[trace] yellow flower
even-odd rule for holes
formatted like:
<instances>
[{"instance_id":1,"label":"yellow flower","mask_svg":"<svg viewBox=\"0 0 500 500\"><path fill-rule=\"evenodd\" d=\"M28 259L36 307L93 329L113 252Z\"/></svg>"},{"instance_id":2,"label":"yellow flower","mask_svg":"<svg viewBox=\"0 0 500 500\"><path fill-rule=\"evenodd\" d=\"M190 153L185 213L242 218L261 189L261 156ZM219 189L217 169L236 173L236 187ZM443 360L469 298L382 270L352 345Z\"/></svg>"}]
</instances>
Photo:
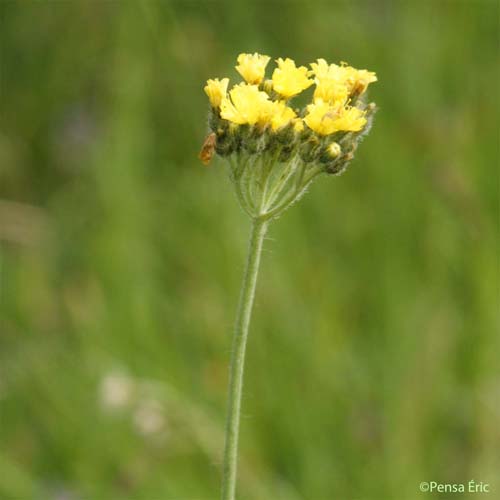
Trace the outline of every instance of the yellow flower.
<instances>
[{"instance_id":1,"label":"yellow flower","mask_svg":"<svg viewBox=\"0 0 500 500\"><path fill-rule=\"evenodd\" d=\"M284 60L280 57L277 61L279 67L274 70L272 77L273 85L273 89L282 96L286 98L289 98L301 92L309 87L314 82L307 77L308 72L307 68L303 66L297 68L295 62L288 58Z\"/></svg>"},{"instance_id":2,"label":"yellow flower","mask_svg":"<svg viewBox=\"0 0 500 500\"><path fill-rule=\"evenodd\" d=\"M343 107L337 118L334 121L336 128L340 131L360 131L365 125L367 121L365 117L365 112L355 107L349 107L347 108Z\"/></svg>"},{"instance_id":3,"label":"yellow flower","mask_svg":"<svg viewBox=\"0 0 500 500\"><path fill-rule=\"evenodd\" d=\"M323 79L316 78L316 88L313 97L314 101L321 100L334 105L337 104L343 105L347 101L349 94L347 86L342 82L329 78L321 78Z\"/></svg>"},{"instance_id":4,"label":"yellow flower","mask_svg":"<svg viewBox=\"0 0 500 500\"><path fill-rule=\"evenodd\" d=\"M366 123L365 113L359 109L354 107L348 108L339 105L333 106L319 99L316 102L307 106L308 113L304 119L309 128L321 135L328 135L338 131L360 131Z\"/></svg>"},{"instance_id":5,"label":"yellow flower","mask_svg":"<svg viewBox=\"0 0 500 500\"><path fill-rule=\"evenodd\" d=\"M313 75L317 78L321 79L326 78L334 76L330 74L330 67L325 59L319 58L316 63L311 63L310 65L312 69L309 73L309 75Z\"/></svg>"},{"instance_id":6,"label":"yellow flower","mask_svg":"<svg viewBox=\"0 0 500 500\"><path fill-rule=\"evenodd\" d=\"M356 93L361 94L365 92L369 84L377 81L377 77L375 73L364 69L358 70L347 65L344 69L346 70L346 81L350 89L350 93Z\"/></svg>"},{"instance_id":7,"label":"yellow flower","mask_svg":"<svg viewBox=\"0 0 500 500\"><path fill-rule=\"evenodd\" d=\"M237 58L238 66L235 67L248 84L258 84L262 82L265 74L265 69L271 57L256 53L252 54L241 53Z\"/></svg>"},{"instance_id":8,"label":"yellow flower","mask_svg":"<svg viewBox=\"0 0 500 500\"><path fill-rule=\"evenodd\" d=\"M314 97L316 99L322 99L329 102L340 102L344 88L348 95L355 93L361 94L365 91L370 83L377 81L376 73L365 70L358 70L344 63L340 65L332 64L328 65L325 59L318 59L316 63L311 63L311 69L310 74L316 75L315 81L317 88Z\"/></svg>"},{"instance_id":9,"label":"yellow flower","mask_svg":"<svg viewBox=\"0 0 500 500\"><path fill-rule=\"evenodd\" d=\"M295 112L282 101L275 101L270 108L270 122L272 130L275 131L289 124L291 120L295 118L296 116Z\"/></svg>"},{"instance_id":10,"label":"yellow flower","mask_svg":"<svg viewBox=\"0 0 500 500\"><path fill-rule=\"evenodd\" d=\"M239 124L248 124L253 125L257 123L261 124L269 120L269 109L272 104L268 96L265 92L259 91L258 86L241 83L233 87L229 93L230 98L224 97L221 102L221 117L234 123Z\"/></svg>"},{"instance_id":11,"label":"yellow flower","mask_svg":"<svg viewBox=\"0 0 500 500\"><path fill-rule=\"evenodd\" d=\"M311 63L312 70L308 73L315 76L314 80L316 87L313 97L314 101L321 100L329 103L333 105L338 104L344 104L347 100L349 93L343 68L335 65L330 65L323 59L318 59L316 63Z\"/></svg>"},{"instance_id":12,"label":"yellow flower","mask_svg":"<svg viewBox=\"0 0 500 500\"><path fill-rule=\"evenodd\" d=\"M316 63L311 63L310 65L312 69L308 74L313 75L319 80L327 79L336 81L340 84L345 84L347 75L346 70L346 66L342 65L339 66L335 64L329 64L323 59L318 59Z\"/></svg>"},{"instance_id":13,"label":"yellow flower","mask_svg":"<svg viewBox=\"0 0 500 500\"><path fill-rule=\"evenodd\" d=\"M330 111L331 107L328 103L318 99L318 101L307 106L307 114L304 120L308 127L319 134L326 135L334 132L336 130L332 126L332 119L324 119Z\"/></svg>"},{"instance_id":14,"label":"yellow flower","mask_svg":"<svg viewBox=\"0 0 500 500\"><path fill-rule=\"evenodd\" d=\"M207 95L212 106L215 108L219 107L222 99L226 96L229 79L224 77L221 81L217 78L215 79L208 79L206 87L205 85L204 90Z\"/></svg>"}]
</instances>

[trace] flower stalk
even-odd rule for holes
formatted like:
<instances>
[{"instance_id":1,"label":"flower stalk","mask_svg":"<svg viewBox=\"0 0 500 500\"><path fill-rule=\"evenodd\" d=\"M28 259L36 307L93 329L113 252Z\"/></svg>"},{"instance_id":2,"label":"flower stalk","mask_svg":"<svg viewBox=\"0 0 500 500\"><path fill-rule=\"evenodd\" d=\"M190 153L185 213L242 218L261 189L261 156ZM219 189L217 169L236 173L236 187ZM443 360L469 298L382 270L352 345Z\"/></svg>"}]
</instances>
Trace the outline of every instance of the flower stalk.
<instances>
[{"instance_id":1,"label":"flower stalk","mask_svg":"<svg viewBox=\"0 0 500 500\"><path fill-rule=\"evenodd\" d=\"M215 154L226 160L229 166L229 175L242 208L252 221L247 260L241 289L232 347L223 467L222 500L235 500L238 453L238 442L246 346L264 237L270 221L278 217L302 197L312 182L320 175L338 175L344 172L351 161L360 142L370 129L376 108L375 104L366 102L366 91L369 84L378 80L374 72L356 69L346 64L329 64L322 58L311 64L311 71L303 66L297 67L293 60L280 58L270 80L265 80L265 69L271 57L255 54L240 54L236 68L245 81L235 85L228 91L229 78L209 79L204 89L210 101L208 124L210 131L201 149L200 158L206 166ZM301 110L289 106L292 99L312 85L316 86L310 103Z\"/></svg>"},{"instance_id":2,"label":"flower stalk","mask_svg":"<svg viewBox=\"0 0 500 500\"><path fill-rule=\"evenodd\" d=\"M222 500L233 500L235 497L238 451L239 426L240 420L245 354L248 334L255 293L263 242L267 229L268 222L262 218L253 219L248 249L247 260L241 290L237 315L234 332L230 368L230 374L227 415L225 435L225 445L223 467Z\"/></svg>"}]
</instances>

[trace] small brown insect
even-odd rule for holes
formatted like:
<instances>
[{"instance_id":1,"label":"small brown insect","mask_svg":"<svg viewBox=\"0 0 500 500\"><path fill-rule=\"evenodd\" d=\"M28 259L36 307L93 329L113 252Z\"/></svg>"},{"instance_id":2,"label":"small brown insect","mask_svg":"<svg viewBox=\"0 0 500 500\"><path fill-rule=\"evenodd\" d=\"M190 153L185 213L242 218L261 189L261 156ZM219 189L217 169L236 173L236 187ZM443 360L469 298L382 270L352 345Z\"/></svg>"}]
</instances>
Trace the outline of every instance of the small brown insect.
<instances>
[{"instance_id":1,"label":"small brown insect","mask_svg":"<svg viewBox=\"0 0 500 500\"><path fill-rule=\"evenodd\" d=\"M206 138L202 146L201 150L199 154L199 159L203 162L204 166L209 164L214 154L215 150L216 138L216 134L212 132Z\"/></svg>"}]
</instances>

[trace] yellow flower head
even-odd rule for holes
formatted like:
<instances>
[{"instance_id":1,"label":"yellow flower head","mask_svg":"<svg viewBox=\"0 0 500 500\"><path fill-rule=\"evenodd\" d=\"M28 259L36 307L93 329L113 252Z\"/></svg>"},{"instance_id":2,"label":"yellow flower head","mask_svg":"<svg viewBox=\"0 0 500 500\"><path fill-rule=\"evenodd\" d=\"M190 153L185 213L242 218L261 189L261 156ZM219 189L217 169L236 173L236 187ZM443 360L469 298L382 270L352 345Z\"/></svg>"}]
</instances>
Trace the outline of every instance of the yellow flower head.
<instances>
[{"instance_id":1,"label":"yellow flower head","mask_svg":"<svg viewBox=\"0 0 500 500\"><path fill-rule=\"evenodd\" d=\"M208 132L198 157L206 166L215 154L229 162L229 172L243 210L255 221L269 221L278 217L305 192L313 180L320 175L338 175L344 172L352 160L360 142L368 133L377 109L376 103L370 103L361 95L371 83L377 80L375 73L354 68L343 62L331 65L324 59L318 59L307 67L299 66L290 58L278 58L272 75L265 72L271 57L257 53L249 54L243 53L238 56L236 70L244 77L237 84L228 88L228 78L208 80L205 90L212 105L208 111ZM307 97L309 102L295 106L290 100L314 84L302 101Z\"/></svg>"},{"instance_id":2,"label":"yellow flower head","mask_svg":"<svg viewBox=\"0 0 500 500\"><path fill-rule=\"evenodd\" d=\"M359 109L355 107L343 107L334 122L338 130L343 131L350 131L354 132L359 131L364 127L367 122L365 116L366 112Z\"/></svg>"},{"instance_id":3,"label":"yellow flower head","mask_svg":"<svg viewBox=\"0 0 500 500\"><path fill-rule=\"evenodd\" d=\"M308 73L315 76L314 80L316 87L313 97L314 101L321 100L329 103L333 105L339 104L343 104L348 100L349 92L343 68L335 65L330 65L323 59L318 59L316 63L311 63L312 70Z\"/></svg>"},{"instance_id":4,"label":"yellow flower head","mask_svg":"<svg viewBox=\"0 0 500 500\"><path fill-rule=\"evenodd\" d=\"M347 101L349 94L348 88L345 84L333 79L327 78L322 79L315 79L316 83L315 91L313 97L314 101L321 100L329 103L333 105L339 104L342 105Z\"/></svg>"},{"instance_id":5,"label":"yellow flower head","mask_svg":"<svg viewBox=\"0 0 500 500\"><path fill-rule=\"evenodd\" d=\"M333 106L328 103L318 99L318 101L307 106L308 113L304 119L306 123L312 130L321 135L328 135L340 131L358 131L362 129L366 123L365 113L361 110L355 107L349 108L339 105Z\"/></svg>"},{"instance_id":6,"label":"yellow flower head","mask_svg":"<svg viewBox=\"0 0 500 500\"><path fill-rule=\"evenodd\" d=\"M273 85L273 89L282 96L286 98L289 98L303 91L313 84L313 81L308 78L308 71L306 67L302 66L297 68L295 62L291 59L288 58L284 60L280 57L277 61L279 67L274 70L272 77Z\"/></svg>"},{"instance_id":7,"label":"yellow flower head","mask_svg":"<svg viewBox=\"0 0 500 500\"><path fill-rule=\"evenodd\" d=\"M317 59L317 63L311 63L310 65L312 69L313 70L309 71L309 75L314 75L315 77L320 79L329 77L330 68L326 60L321 58Z\"/></svg>"},{"instance_id":8,"label":"yellow flower head","mask_svg":"<svg viewBox=\"0 0 500 500\"><path fill-rule=\"evenodd\" d=\"M275 101L270 108L270 122L272 130L275 131L289 124L291 120L296 117L296 113L282 101Z\"/></svg>"},{"instance_id":9,"label":"yellow flower head","mask_svg":"<svg viewBox=\"0 0 500 500\"><path fill-rule=\"evenodd\" d=\"M206 87L205 85L204 90L208 97L212 107L216 108L220 106L222 99L226 96L229 79L224 77L221 81L217 78L215 79L208 79Z\"/></svg>"},{"instance_id":10,"label":"yellow flower head","mask_svg":"<svg viewBox=\"0 0 500 500\"><path fill-rule=\"evenodd\" d=\"M229 93L229 97L224 97L221 102L221 118L237 124L248 124L253 125L257 123L262 124L269 120L270 115L269 110L272 103L266 93L259 90L258 86L241 83L233 87Z\"/></svg>"},{"instance_id":11,"label":"yellow flower head","mask_svg":"<svg viewBox=\"0 0 500 500\"><path fill-rule=\"evenodd\" d=\"M358 70L349 66L345 66L344 68L346 72L346 81L349 87L350 93L356 93L361 94L365 92L369 84L377 81L377 77L375 73L364 69Z\"/></svg>"},{"instance_id":12,"label":"yellow flower head","mask_svg":"<svg viewBox=\"0 0 500 500\"><path fill-rule=\"evenodd\" d=\"M348 94L356 93L361 94L365 91L370 83L377 81L376 73L365 70L358 70L344 63L340 65L332 64L328 65L325 59L318 59L316 63L311 64L312 71L309 73L315 75L315 82L317 86L317 95L315 92L315 99L319 98L331 102L335 102L337 92L342 93L341 88L345 88ZM330 99L333 95L334 100Z\"/></svg>"},{"instance_id":13,"label":"yellow flower head","mask_svg":"<svg viewBox=\"0 0 500 500\"><path fill-rule=\"evenodd\" d=\"M347 66L343 65L329 64L323 59L318 59L316 63L311 63L310 65L312 69L308 74L313 75L319 80L325 80L325 79L337 81L340 84L347 84L346 80L348 75L347 71Z\"/></svg>"},{"instance_id":14,"label":"yellow flower head","mask_svg":"<svg viewBox=\"0 0 500 500\"><path fill-rule=\"evenodd\" d=\"M271 57L256 53L252 54L247 54L243 53L238 56L237 60L238 64L235 68L245 80L248 84L258 84L262 82L265 74L265 69Z\"/></svg>"}]
</instances>

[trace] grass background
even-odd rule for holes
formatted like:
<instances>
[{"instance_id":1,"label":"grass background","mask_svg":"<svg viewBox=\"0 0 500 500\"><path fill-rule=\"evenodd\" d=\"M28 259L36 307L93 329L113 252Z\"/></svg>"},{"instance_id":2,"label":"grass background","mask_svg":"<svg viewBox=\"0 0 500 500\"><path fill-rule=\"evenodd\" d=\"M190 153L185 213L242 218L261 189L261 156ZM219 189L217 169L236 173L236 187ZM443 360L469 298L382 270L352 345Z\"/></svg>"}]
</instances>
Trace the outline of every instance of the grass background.
<instances>
[{"instance_id":1,"label":"grass background","mask_svg":"<svg viewBox=\"0 0 500 500\"><path fill-rule=\"evenodd\" d=\"M498 246L498 1L353 1L17 1L0 2L0 247L0 497L6 499L101 500L205 500L218 498L230 338L250 225L235 201L222 161L204 169L196 157L205 134L207 103L202 89L206 78L227 75L236 81L235 58L242 51L290 57L305 65L319 57L377 71L379 82L371 87L371 97L380 107L373 130L345 176L318 181L303 200L270 228L249 342L243 412L239 498L249 500L407 500L424 498L419 482L463 483L471 479L492 483L488 499L500 498L498 330L499 277ZM124 397L120 408L109 408L109 390Z\"/></svg>"}]
</instances>

